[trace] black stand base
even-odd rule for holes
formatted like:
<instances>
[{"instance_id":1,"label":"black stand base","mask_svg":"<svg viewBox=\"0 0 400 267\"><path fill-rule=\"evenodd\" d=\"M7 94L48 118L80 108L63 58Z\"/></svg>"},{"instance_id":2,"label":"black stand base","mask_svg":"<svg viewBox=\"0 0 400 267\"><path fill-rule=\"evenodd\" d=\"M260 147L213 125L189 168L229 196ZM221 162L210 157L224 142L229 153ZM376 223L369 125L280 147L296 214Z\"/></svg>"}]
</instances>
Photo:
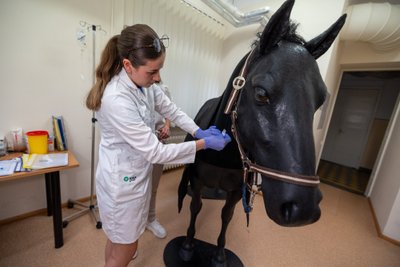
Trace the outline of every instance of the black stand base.
<instances>
[{"instance_id":1,"label":"black stand base","mask_svg":"<svg viewBox=\"0 0 400 267\"><path fill-rule=\"evenodd\" d=\"M185 236L181 236L173 239L168 243L164 251L163 257L165 265L168 267L207 267L211 266L211 259L216 250L217 246L200 240L194 239L195 246L193 256L191 260L186 262L180 258L179 253L180 248L186 237ZM226 267L245 267L241 261L231 250L225 249L226 259Z\"/></svg>"},{"instance_id":2,"label":"black stand base","mask_svg":"<svg viewBox=\"0 0 400 267\"><path fill-rule=\"evenodd\" d=\"M73 200L69 199L68 202L68 208L74 208L74 205L77 205L83 208L73 214L70 215L64 218L62 224L63 224L63 228L66 228L68 226L69 222L89 212L90 212L93 218L96 222L96 226L97 230L102 228L102 223L98 217L96 212L97 206L91 204L87 205L78 201Z\"/></svg>"}]
</instances>

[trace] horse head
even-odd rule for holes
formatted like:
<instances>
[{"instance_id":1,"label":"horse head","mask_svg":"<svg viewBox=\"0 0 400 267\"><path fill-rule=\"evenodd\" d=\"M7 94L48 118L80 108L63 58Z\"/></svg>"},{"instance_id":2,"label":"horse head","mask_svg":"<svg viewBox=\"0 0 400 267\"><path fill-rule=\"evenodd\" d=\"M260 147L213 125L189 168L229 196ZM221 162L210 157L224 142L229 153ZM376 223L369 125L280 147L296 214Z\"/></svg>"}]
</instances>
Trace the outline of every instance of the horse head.
<instances>
[{"instance_id":1,"label":"horse head","mask_svg":"<svg viewBox=\"0 0 400 267\"><path fill-rule=\"evenodd\" d=\"M282 179L261 172L262 180L261 187L266 211L269 217L278 224L284 226L297 226L309 224L318 220L321 212L319 206L322 196L318 186L319 181L304 185L299 177L315 177L315 152L313 136L313 118L316 111L324 102L327 90L320 74L316 59L327 51L335 39L345 21L345 14L340 18L327 30L317 37L307 42L295 32L297 25L290 21L290 14L295 0L287 0L271 18L259 38L253 46L253 50L239 64L245 77L245 82L236 103L236 124L237 140L244 153L249 160L258 166L262 166L287 175L289 179Z\"/></svg>"}]
</instances>

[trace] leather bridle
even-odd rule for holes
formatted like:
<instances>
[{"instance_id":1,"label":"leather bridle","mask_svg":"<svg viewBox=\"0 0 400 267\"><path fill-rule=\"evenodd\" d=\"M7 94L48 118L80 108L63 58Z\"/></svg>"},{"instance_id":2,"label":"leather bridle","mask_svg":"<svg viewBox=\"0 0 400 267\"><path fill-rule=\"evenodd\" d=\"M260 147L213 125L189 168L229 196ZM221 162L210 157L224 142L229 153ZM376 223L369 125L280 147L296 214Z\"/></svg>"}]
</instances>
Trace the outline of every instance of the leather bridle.
<instances>
[{"instance_id":1,"label":"leather bridle","mask_svg":"<svg viewBox=\"0 0 400 267\"><path fill-rule=\"evenodd\" d=\"M246 74L249 61L254 51L253 48L248 55L239 75L235 77L232 83L233 87L224 111L225 115L230 115L232 123L231 130L234 137L237 143L240 154L244 172L244 186L251 192L250 201L250 205L244 203L246 213L250 212L252 208L252 202L256 193L260 190L261 186L257 181L257 174L261 174L273 179L303 186L316 187L320 182L318 176L314 176L295 174L272 169L261 166L251 161L246 154L239 139L236 122L238 117L237 113L238 105L237 105L242 89L246 82L245 76ZM243 199L244 202L247 201Z\"/></svg>"}]
</instances>

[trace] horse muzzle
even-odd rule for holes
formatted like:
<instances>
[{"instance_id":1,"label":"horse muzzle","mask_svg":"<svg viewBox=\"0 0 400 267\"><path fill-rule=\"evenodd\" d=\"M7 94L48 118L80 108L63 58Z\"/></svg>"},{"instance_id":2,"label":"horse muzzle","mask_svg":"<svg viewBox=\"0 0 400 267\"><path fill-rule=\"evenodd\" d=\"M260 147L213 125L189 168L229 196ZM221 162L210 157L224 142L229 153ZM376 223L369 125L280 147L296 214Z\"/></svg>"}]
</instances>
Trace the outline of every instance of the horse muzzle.
<instances>
[{"instance_id":1,"label":"horse muzzle","mask_svg":"<svg viewBox=\"0 0 400 267\"><path fill-rule=\"evenodd\" d=\"M264 183L265 179L263 179L262 189L265 208L269 218L279 225L289 227L302 226L314 223L314 222L318 221L321 215L319 204L322 199L322 194L318 187L308 187L285 183L281 186L279 185L270 186ZM270 181L266 183L272 182L274 183L277 181ZM274 190L268 190L274 187Z\"/></svg>"}]
</instances>

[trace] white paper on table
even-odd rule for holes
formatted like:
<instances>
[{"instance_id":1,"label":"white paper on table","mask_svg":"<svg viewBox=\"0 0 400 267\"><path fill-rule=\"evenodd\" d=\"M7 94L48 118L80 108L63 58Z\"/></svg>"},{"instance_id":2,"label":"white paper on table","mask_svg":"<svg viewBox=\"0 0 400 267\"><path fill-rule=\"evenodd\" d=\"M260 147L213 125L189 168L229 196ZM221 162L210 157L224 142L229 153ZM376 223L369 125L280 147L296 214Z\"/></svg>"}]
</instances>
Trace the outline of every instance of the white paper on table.
<instances>
[{"instance_id":1,"label":"white paper on table","mask_svg":"<svg viewBox=\"0 0 400 267\"><path fill-rule=\"evenodd\" d=\"M31 166L32 169L39 169L55 167L68 165L68 153L53 153L51 154L35 154L33 162Z\"/></svg>"},{"instance_id":2,"label":"white paper on table","mask_svg":"<svg viewBox=\"0 0 400 267\"><path fill-rule=\"evenodd\" d=\"M15 160L4 160L0 161L0 176L10 175L13 174L17 164L17 161Z\"/></svg>"}]
</instances>

